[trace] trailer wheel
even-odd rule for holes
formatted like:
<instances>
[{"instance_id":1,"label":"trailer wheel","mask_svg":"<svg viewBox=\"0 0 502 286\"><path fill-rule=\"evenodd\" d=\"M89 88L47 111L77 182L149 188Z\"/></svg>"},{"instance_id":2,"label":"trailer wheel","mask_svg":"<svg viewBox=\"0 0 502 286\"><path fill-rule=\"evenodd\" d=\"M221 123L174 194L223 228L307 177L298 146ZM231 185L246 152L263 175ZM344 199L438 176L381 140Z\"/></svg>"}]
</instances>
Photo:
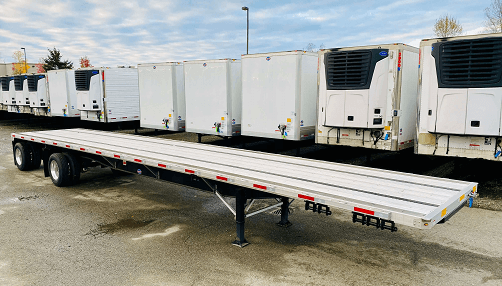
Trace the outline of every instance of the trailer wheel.
<instances>
[{"instance_id":1,"label":"trailer wheel","mask_svg":"<svg viewBox=\"0 0 502 286\"><path fill-rule=\"evenodd\" d=\"M69 181L69 185L73 185L78 183L80 178L81 170L81 166L80 162L76 156L74 154L64 152L66 153L62 153L66 158L68 162L70 171L69 172L70 176Z\"/></svg>"},{"instance_id":2,"label":"trailer wheel","mask_svg":"<svg viewBox=\"0 0 502 286\"><path fill-rule=\"evenodd\" d=\"M35 146L32 144L28 144L31 154L30 159L31 159L30 164L30 169L39 169L41 164L41 154L40 149Z\"/></svg>"},{"instance_id":3,"label":"trailer wheel","mask_svg":"<svg viewBox=\"0 0 502 286\"><path fill-rule=\"evenodd\" d=\"M68 185L70 180L70 168L69 163L67 157L60 153L54 153L49 157L48 164L49 174L54 185L61 187Z\"/></svg>"},{"instance_id":4,"label":"trailer wheel","mask_svg":"<svg viewBox=\"0 0 502 286\"><path fill-rule=\"evenodd\" d=\"M19 170L24 171L28 170L30 169L31 161L30 153L27 149L25 144L19 142L15 144L14 149L14 161Z\"/></svg>"}]
</instances>

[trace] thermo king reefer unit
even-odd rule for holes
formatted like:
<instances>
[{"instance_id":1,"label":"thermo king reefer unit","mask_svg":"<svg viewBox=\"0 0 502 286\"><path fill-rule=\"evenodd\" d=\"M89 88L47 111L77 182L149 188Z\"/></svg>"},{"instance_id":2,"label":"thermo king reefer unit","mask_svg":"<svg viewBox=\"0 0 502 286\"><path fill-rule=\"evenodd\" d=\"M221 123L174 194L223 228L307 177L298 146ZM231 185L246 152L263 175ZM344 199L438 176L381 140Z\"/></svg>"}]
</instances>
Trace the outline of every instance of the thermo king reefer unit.
<instances>
[{"instance_id":1,"label":"thermo king reefer unit","mask_svg":"<svg viewBox=\"0 0 502 286\"><path fill-rule=\"evenodd\" d=\"M77 102L75 82L75 70L62 69L60 70L52 70L47 72L47 78L49 90L49 99L50 103L49 108L50 116L76 117L80 117L80 112L77 108Z\"/></svg>"},{"instance_id":2,"label":"thermo king reefer unit","mask_svg":"<svg viewBox=\"0 0 502 286\"><path fill-rule=\"evenodd\" d=\"M139 102L138 72L136 68L130 67L119 67L115 68L90 68L75 70L75 84L77 92L77 106L81 113L81 120L87 120L107 123L139 120L140 111Z\"/></svg>"},{"instance_id":3,"label":"thermo king reefer unit","mask_svg":"<svg viewBox=\"0 0 502 286\"><path fill-rule=\"evenodd\" d=\"M316 115L317 81L317 71L318 57L316 53L299 51L269 53L246 55L242 55L242 135L291 140L314 139Z\"/></svg>"},{"instance_id":4,"label":"thermo king reefer unit","mask_svg":"<svg viewBox=\"0 0 502 286\"><path fill-rule=\"evenodd\" d=\"M172 62L173 63L138 64L140 104L140 127L145 128L150 128L174 131L185 131L185 116L186 112L185 105L184 76L182 63Z\"/></svg>"},{"instance_id":5,"label":"thermo king reefer unit","mask_svg":"<svg viewBox=\"0 0 502 286\"><path fill-rule=\"evenodd\" d=\"M184 62L185 88L186 110L186 131L195 133L217 135L226 137L240 135L241 127L241 61L233 59L223 59L219 60L204 60L188 61Z\"/></svg>"},{"instance_id":6,"label":"thermo king reefer unit","mask_svg":"<svg viewBox=\"0 0 502 286\"><path fill-rule=\"evenodd\" d=\"M24 89L25 94L28 94L29 101L31 110L34 115L45 116L49 116L48 109L49 103L47 80L46 74L33 74L31 75L27 75L27 81L26 79L27 88Z\"/></svg>"},{"instance_id":7,"label":"thermo king reefer unit","mask_svg":"<svg viewBox=\"0 0 502 286\"><path fill-rule=\"evenodd\" d=\"M394 151L398 151L409 147L413 147L416 127L416 115L418 80L418 49L404 44L388 44L382 45L319 50L319 86L316 143L323 144L353 146Z\"/></svg>"},{"instance_id":8,"label":"thermo king reefer unit","mask_svg":"<svg viewBox=\"0 0 502 286\"><path fill-rule=\"evenodd\" d=\"M421 57L420 69L418 143L415 151L419 154L466 157L500 161L502 149L501 115L502 95L502 33L422 40L420 45Z\"/></svg>"},{"instance_id":9,"label":"thermo king reefer unit","mask_svg":"<svg viewBox=\"0 0 502 286\"><path fill-rule=\"evenodd\" d=\"M15 96L14 83L13 81L14 77L10 76L3 76L5 77L0 77L1 84L1 88L2 102L3 103L2 110L8 110L8 106L13 105L15 105Z\"/></svg>"}]
</instances>

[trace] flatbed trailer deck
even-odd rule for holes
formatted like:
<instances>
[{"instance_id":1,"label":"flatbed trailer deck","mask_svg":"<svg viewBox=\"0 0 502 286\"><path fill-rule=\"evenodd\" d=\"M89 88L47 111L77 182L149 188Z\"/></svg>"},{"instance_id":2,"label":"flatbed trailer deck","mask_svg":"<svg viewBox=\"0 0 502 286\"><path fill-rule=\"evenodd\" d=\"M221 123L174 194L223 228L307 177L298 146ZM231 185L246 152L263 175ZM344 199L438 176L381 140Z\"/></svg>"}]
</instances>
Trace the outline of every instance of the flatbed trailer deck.
<instances>
[{"instance_id":1,"label":"flatbed trailer deck","mask_svg":"<svg viewBox=\"0 0 502 286\"><path fill-rule=\"evenodd\" d=\"M135 173L173 182L193 186L213 192L219 196L236 196L236 209L226 204L236 217L237 225L237 240L233 243L243 246L247 244L244 234L244 220L251 205L247 199L276 198L279 203L268 208L281 206L281 226L289 226L288 208L291 199L304 199L306 209L329 215L331 207L353 211L353 221L383 229L397 230L395 223L422 229L429 229L438 223L445 221L465 205L466 200L476 194L477 183L467 182L329 162L196 143L85 129L65 129L59 130L12 133L14 160L19 169L37 168L43 159L45 176L50 176L56 185L68 184L78 179L82 167L97 165L108 166L114 169Z\"/></svg>"}]
</instances>

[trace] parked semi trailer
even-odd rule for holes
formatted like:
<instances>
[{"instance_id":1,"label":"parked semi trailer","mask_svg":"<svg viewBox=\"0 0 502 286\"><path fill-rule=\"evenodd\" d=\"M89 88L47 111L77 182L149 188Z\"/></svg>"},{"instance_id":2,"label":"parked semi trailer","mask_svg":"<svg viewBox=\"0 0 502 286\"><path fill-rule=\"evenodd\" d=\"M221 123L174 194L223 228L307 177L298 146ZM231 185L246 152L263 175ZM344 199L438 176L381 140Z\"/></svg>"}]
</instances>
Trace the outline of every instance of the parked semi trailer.
<instances>
[{"instance_id":1,"label":"parked semi trailer","mask_svg":"<svg viewBox=\"0 0 502 286\"><path fill-rule=\"evenodd\" d=\"M13 83L11 84L13 77L9 76L3 76L5 77L0 77L1 87L2 110L3 110L7 111L9 105L15 104L15 97L14 92Z\"/></svg>"},{"instance_id":2,"label":"parked semi trailer","mask_svg":"<svg viewBox=\"0 0 502 286\"><path fill-rule=\"evenodd\" d=\"M27 87L24 91L29 99L30 106L32 114L39 116L49 116L48 108L49 104L49 97L48 92L47 77L45 73L38 74L27 75Z\"/></svg>"},{"instance_id":3,"label":"parked semi trailer","mask_svg":"<svg viewBox=\"0 0 502 286\"><path fill-rule=\"evenodd\" d=\"M463 206L468 198L476 195L477 183L430 177L279 155L195 143L84 129L61 130L12 133L14 161L19 170L37 169L43 160L45 177L49 177L56 186L65 186L77 183L80 177L81 169L93 166L106 166L114 169L190 186L215 193L236 217L237 237L233 244L243 247L248 244L244 234L245 218L281 206L281 226L289 226L288 207L292 199L305 199L305 209L320 214L330 215L332 207L352 211L352 222L396 232L398 224L421 229L428 229L447 220ZM275 198L277 203L265 208L251 212L254 199ZM236 208L229 205L221 196L236 197Z\"/></svg>"},{"instance_id":4,"label":"parked semi trailer","mask_svg":"<svg viewBox=\"0 0 502 286\"><path fill-rule=\"evenodd\" d=\"M387 44L370 46L330 49L319 51L319 86L316 143L320 144L352 146L394 151L398 151L407 148L413 147L416 130L416 115L418 80L418 49L404 44Z\"/></svg>"},{"instance_id":5,"label":"parked semi trailer","mask_svg":"<svg viewBox=\"0 0 502 286\"><path fill-rule=\"evenodd\" d=\"M77 102L75 82L75 70L64 69L62 70L54 70L48 71L47 75L49 91L49 99L50 103L48 111L50 112L50 116L73 117L80 117L80 112L77 108Z\"/></svg>"},{"instance_id":6,"label":"parked semi trailer","mask_svg":"<svg viewBox=\"0 0 502 286\"><path fill-rule=\"evenodd\" d=\"M501 116L502 108L502 33L478 35L422 40L420 46L421 59L420 68L418 140L415 152L421 154L478 158L495 161L501 161L502 146Z\"/></svg>"},{"instance_id":7,"label":"parked semi trailer","mask_svg":"<svg viewBox=\"0 0 502 286\"><path fill-rule=\"evenodd\" d=\"M115 68L88 68L75 70L75 83L77 102L77 107L81 115L81 120L93 121L107 123L112 122L135 121L140 119L138 76L137 69L132 67L119 67Z\"/></svg>"},{"instance_id":8,"label":"parked semi trailer","mask_svg":"<svg viewBox=\"0 0 502 286\"><path fill-rule=\"evenodd\" d=\"M300 51L283 52L242 55L242 135L287 140L297 140L314 139L316 116L317 78L317 70L318 58L316 53Z\"/></svg>"},{"instance_id":9,"label":"parked semi trailer","mask_svg":"<svg viewBox=\"0 0 502 286\"><path fill-rule=\"evenodd\" d=\"M139 89L140 99L140 127L145 128L152 128L161 130L178 131L185 131L185 121L186 115L183 64L179 62L170 62L168 63L138 64Z\"/></svg>"}]
</instances>

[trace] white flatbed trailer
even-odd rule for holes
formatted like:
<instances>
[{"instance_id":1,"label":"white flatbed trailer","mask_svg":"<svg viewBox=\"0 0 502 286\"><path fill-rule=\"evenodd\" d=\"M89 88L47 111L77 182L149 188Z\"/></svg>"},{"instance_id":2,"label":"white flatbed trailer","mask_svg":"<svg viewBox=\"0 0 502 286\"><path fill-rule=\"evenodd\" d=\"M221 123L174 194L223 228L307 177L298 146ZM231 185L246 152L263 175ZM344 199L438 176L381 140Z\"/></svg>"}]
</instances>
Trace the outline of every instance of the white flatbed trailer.
<instances>
[{"instance_id":1,"label":"white flatbed trailer","mask_svg":"<svg viewBox=\"0 0 502 286\"><path fill-rule=\"evenodd\" d=\"M214 192L219 197L224 196L236 196L236 210L225 203L236 216L237 226L237 240L233 243L244 247L247 243L244 237L244 219L254 214L246 214L250 207L246 199L276 198L279 203L268 208L281 207L281 221L278 225L289 226L288 214L289 198L305 200L305 209L320 213L331 214L330 207L345 209L353 212L353 221L383 229L397 230L395 223L422 229L429 229L438 223L444 222L465 205L467 199L476 195L477 183L467 182L321 161L180 141L85 129L66 129L60 130L12 133L15 164L22 170L39 167L43 159L45 176L49 176L57 186L74 183L78 180L81 168L95 165L108 166L114 169L145 175L159 179L189 185Z\"/></svg>"}]
</instances>

